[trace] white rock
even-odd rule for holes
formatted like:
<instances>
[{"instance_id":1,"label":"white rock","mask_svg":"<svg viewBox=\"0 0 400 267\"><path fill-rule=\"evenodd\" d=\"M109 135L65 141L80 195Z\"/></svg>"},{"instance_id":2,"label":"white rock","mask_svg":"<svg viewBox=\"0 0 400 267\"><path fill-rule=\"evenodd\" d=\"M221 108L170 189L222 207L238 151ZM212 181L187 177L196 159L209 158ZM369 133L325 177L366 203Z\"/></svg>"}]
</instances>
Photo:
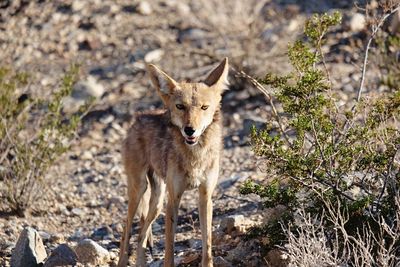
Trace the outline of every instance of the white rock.
<instances>
[{"instance_id":1,"label":"white rock","mask_svg":"<svg viewBox=\"0 0 400 267\"><path fill-rule=\"evenodd\" d=\"M83 160L92 160L93 158L93 153L90 151L86 150L82 152L80 156L80 159Z\"/></svg>"},{"instance_id":2,"label":"white rock","mask_svg":"<svg viewBox=\"0 0 400 267\"><path fill-rule=\"evenodd\" d=\"M14 267L28 267L32 266L36 267L36 266L44 261L47 256L47 254L41 238L38 232L34 229L30 227L26 227L21 233L12 254L10 264Z\"/></svg>"},{"instance_id":3,"label":"white rock","mask_svg":"<svg viewBox=\"0 0 400 267\"><path fill-rule=\"evenodd\" d=\"M147 62L156 62L161 60L164 54L164 51L161 49L157 49L149 52L144 56L144 61Z\"/></svg>"},{"instance_id":4,"label":"white rock","mask_svg":"<svg viewBox=\"0 0 400 267\"><path fill-rule=\"evenodd\" d=\"M185 3L181 2L178 1L176 5L176 8L179 14L184 15L189 15L191 11L190 6Z\"/></svg>"},{"instance_id":5,"label":"white rock","mask_svg":"<svg viewBox=\"0 0 400 267\"><path fill-rule=\"evenodd\" d=\"M76 12L78 12L82 10L85 6L85 1L76 0L74 1L73 1L72 5L72 9Z\"/></svg>"},{"instance_id":6,"label":"white rock","mask_svg":"<svg viewBox=\"0 0 400 267\"><path fill-rule=\"evenodd\" d=\"M71 211L72 214L76 216L82 216L84 212L81 208L73 208Z\"/></svg>"},{"instance_id":7,"label":"white rock","mask_svg":"<svg viewBox=\"0 0 400 267\"><path fill-rule=\"evenodd\" d=\"M64 110L68 113L73 113L78 111L80 107L93 98L96 99L100 98L105 92L104 86L100 83L92 76L88 76L87 80L81 81L76 84L73 89L71 96L68 96L63 99L63 106Z\"/></svg>"},{"instance_id":8,"label":"white rock","mask_svg":"<svg viewBox=\"0 0 400 267\"><path fill-rule=\"evenodd\" d=\"M362 30L366 27L366 19L364 15L359 13L355 13L350 20L350 30L353 32L358 32Z\"/></svg>"},{"instance_id":9,"label":"white rock","mask_svg":"<svg viewBox=\"0 0 400 267\"><path fill-rule=\"evenodd\" d=\"M101 97L104 93L105 91L104 86L100 83L92 76L88 76L87 80L78 82L75 86L73 91L72 94L73 97L79 99L88 99L89 97L93 97L97 98Z\"/></svg>"},{"instance_id":10,"label":"white rock","mask_svg":"<svg viewBox=\"0 0 400 267\"><path fill-rule=\"evenodd\" d=\"M293 18L294 19L291 19L289 24L288 27L288 31L292 32L299 29L300 27L300 25L298 24L300 24L298 20Z\"/></svg>"},{"instance_id":11,"label":"white rock","mask_svg":"<svg viewBox=\"0 0 400 267\"><path fill-rule=\"evenodd\" d=\"M80 263L89 264L99 265L106 264L109 260L110 262L110 255L108 251L99 245L94 241L90 239L85 239L79 243L75 249L75 253L76 252L78 256L78 260Z\"/></svg>"},{"instance_id":12,"label":"white rock","mask_svg":"<svg viewBox=\"0 0 400 267\"><path fill-rule=\"evenodd\" d=\"M144 1L141 1L136 8L137 12L141 14L142 15L150 15L153 11L151 6L148 2Z\"/></svg>"}]
</instances>

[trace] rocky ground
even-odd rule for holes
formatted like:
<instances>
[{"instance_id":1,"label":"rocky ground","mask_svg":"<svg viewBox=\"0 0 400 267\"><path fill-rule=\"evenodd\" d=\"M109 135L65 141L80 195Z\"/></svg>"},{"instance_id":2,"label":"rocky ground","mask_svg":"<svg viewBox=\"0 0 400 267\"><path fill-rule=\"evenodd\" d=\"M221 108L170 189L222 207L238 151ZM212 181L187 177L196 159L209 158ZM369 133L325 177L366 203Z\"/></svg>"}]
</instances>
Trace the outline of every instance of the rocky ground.
<instances>
[{"instance_id":1,"label":"rocky ground","mask_svg":"<svg viewBox=\"0 0 400 267\"><path fill-rule=\"evenodd\" d=\"M362 47L363 18L354 18L355 7L348 1L244 1L234 0L225 2L214 0L190 1L165 0L141 1L120 0L18 1L0 1L0 65L31 73L30 92L35 95L44 96L59 86L61 77L71 63L81 64L81 73L75 96L65 101L65 112L73 112L84 94L78 93L83 91L97 97L94 107L85 117L71 151L60 159L48 175L51 186L34 206L30 215L22 218L5 213L0 216L0 264L7 267L19 235L26 225L36 229L44 243L44 252L48 255L68 254L69 249L78 246L77 252L100 244L106 255L99 265L114 265L117 261L118 249L127 207L125 178L120 161L120 144L126 133L133 113L162 106L145 74L145 62L154 62L176 79L201 79L221 58L228 56L233 67L230 75L231 89L225 93L223 103L225 133L222 167L219 183L214 195L214 238L213 251L218 266L267 266L261 240L245 241L243 237L246 229L272 215L273 211L265 211L260 216L258 198L240 196L238 189L241 183L248 178L263 180L268 178L259 169L248 143L249 126L268 120L271 111L261 93L235 74L235 69L242 69L252 75L261 76L267 71L288 71L285 48L301 31L303 22L311 13L340 9L345 13L344 23L335 33L335 43L327 43L326 48L333 47L339 51L327 59L335 64L332 79L337 82L337 93L343 101L353 96L360 76L356 65L361 57L357 49ZM197 266L200 260L201 244L195 191L188 191L183 198L180 213L176 257L180 266ZM152 266L160 266L164 247L163 239L164 217L163 212L153 225L156 240Z\"/></svg>"}]
</instances>

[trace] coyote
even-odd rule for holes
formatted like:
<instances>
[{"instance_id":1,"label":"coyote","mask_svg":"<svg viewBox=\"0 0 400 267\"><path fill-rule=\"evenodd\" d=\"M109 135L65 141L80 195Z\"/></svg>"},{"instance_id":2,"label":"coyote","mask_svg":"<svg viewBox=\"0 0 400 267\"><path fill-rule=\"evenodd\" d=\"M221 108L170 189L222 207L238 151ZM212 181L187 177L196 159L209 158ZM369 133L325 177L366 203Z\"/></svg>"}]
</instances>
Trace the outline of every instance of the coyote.
<instances>
[{"instance_id":1,"label":"coyote","mask_svg":"<svg viewBox=\"0 0 400 267\"><path fill-rule=\"evenodd\" d=\"M151 80L167 110L147 112L138 115L130 129L122 147L122 154L123 162L127 176L128 192L128 212L120 247L120 254L118 266L126 266L128 262L128 250L133 216L137 214L140 221L136 266L146 266L145 250L148 245L151 252L153 240L151 225L162 209L165 190L168 192L165 233L166 234L164 267L174 266L174 241L178 215L178 209L183 192L188 189L198 189L199 195L199 212L202 242L202 266L213 266L212 253L212 203L211 196L218 180L220 160L220 153L222 149L222 126L220 106L221 94L227 88L228 60L226 57L209 75L203 82L195 83L177 82L153 64L146 66Z\"/></svg>"}]
</instances>

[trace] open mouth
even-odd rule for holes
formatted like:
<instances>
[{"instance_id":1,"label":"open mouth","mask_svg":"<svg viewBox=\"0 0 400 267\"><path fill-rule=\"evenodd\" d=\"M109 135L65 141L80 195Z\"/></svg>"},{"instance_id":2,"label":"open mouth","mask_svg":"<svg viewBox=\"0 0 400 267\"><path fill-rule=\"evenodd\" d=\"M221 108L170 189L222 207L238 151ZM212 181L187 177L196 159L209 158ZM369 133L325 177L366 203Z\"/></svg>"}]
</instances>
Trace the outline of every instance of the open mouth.
<instances>
[{"instance_id":1,"label":"open mouth","mask_svg":"<svg viewBox=\"0 0 400 267\"><path fill-rule=\"evenodd\" d=\"M197 144L198 140L197 139L199 138L195 137L192 137L193 136L189 137L185 137L185 140L186 144L190 145L194 145Z\"/></svg>"}]
</instances>

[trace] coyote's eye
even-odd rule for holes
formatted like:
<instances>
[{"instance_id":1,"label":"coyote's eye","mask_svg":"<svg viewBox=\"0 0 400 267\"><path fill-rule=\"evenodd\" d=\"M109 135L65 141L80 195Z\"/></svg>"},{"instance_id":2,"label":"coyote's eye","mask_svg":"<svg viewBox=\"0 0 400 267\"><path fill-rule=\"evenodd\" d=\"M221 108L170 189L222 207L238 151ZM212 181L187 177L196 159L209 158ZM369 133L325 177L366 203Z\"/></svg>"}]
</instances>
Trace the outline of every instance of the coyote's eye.
<instances>
[{"instance_id":1,"label":"coyote's eye","mask_svg":"<svg viewBox=\"0 0 400 267\"><path fill-rule=\"evenodd\" d=\"M207 110L209 106L208 105L204 105L202 106L201 107L202 110Z\"/></svg>"},{"instance_id":2,"label":"coyote's eye","mask_svg":"<svg viewBox=\"0 0 400 267\"><path fill-rule=\"evenodd\" d=\"M184 109L184 105L180 104L176 104L176 108L180 110L183 110Z\"/></svg>"}]
</instances>

